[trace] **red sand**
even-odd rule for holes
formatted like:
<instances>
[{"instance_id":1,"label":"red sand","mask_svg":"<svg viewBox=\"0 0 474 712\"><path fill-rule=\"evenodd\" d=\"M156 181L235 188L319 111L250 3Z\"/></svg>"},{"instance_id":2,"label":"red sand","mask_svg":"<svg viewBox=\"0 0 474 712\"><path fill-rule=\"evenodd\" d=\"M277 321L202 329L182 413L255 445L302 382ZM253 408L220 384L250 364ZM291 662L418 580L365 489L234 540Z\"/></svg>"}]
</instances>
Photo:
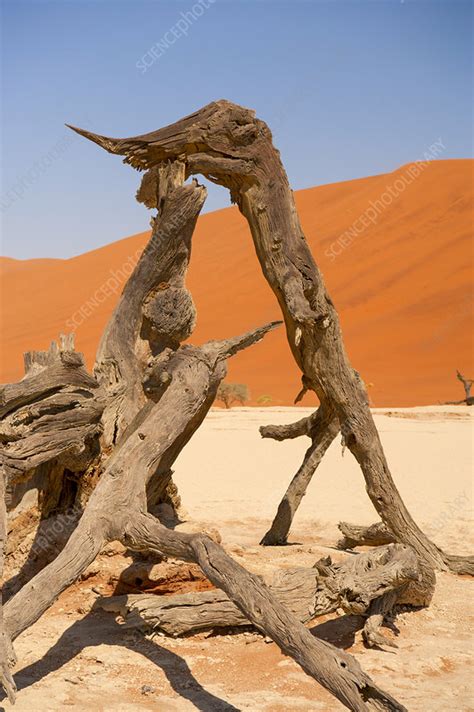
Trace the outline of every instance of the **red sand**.
<instances>
[{"instance_id":1,"label":"red sand","mask_svg":"<svg viewBox=\"0 0 474 712\"><path fill-rule=\"evenodd\" d=\"M473 160L450 160L432 162L406 187L398 182L403 176L410 179L406 165L394 173L298 191L296 200L303 227L341 317L347 350L353 363L368 384L373 406L412 406L462 398L462 386L455 378L456 368L473 377L472 282ZM83 351L91 366L98 340L118 295L95 292L143 248L149 233L142 233L68 260L42 259L19 261L7 258L0 259L2 286L1 382L14 381L22 377L22 353L28 349L46 349L50 341L77 324L76 348ZM194 343L235 334L280 316L278 306L260 271L248 227L235 207L201 216L195 234L188 282L198 309L198 324L192 339ZM256 346L230 360L228 380L248 383L254 404L261 395L270 395L273 405L291 404L300 387L300 376L289 351L282 328ZM355 221L371 207L371 200L379 211L366 228ZM383 193L388 204L387 186L393 191L391 204L380 208ZM354 225L362 231L342 237ZM303 404L314 402L308 395Z\"/></svg>"}]
</instances>

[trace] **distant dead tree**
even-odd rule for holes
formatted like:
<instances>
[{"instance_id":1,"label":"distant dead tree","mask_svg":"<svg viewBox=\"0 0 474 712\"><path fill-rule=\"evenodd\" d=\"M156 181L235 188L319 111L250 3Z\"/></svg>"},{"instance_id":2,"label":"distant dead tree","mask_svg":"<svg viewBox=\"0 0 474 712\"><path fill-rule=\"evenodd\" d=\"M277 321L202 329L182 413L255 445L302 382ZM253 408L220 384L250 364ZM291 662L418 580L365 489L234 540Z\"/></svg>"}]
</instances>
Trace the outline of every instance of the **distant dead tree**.
<instances>
[{"instance_id":1,"label":"distant dead tree","mask_svg":"<svg viewBox=\"0 0 474 712\"><path fill-rule=\"evenodd\" d=\"M195 599L174 597L167 611L155 599L121 600L120 609L126 616L131 609L156 627L175 633L224 625L251 624L271 638L309 674L353 712L406 710L397 700L378 686L362 669L354 657L313 635L302 622L338 607L367 616L364 634L369 645L382 643L379 628L395 604L428 605L434 592L435 568L473 574L473 558L448 555L427 538L409 514L394 483L371 414L363 382L348 360L343 344L338 315L302 231L290 186L268 126L250 110L226 101L216 101L171 125L148 134L124 139L109 138L81 129L74 130L145 173L136 199L157 211L149 240L102 335L91 375L69 337L45 352L30 352L25 359L25 378L0 389L0 427L1 455L0 560L22 554L29 536L34 540L17 575L4 587L10 598L0 610L0 681L12 701L15 695L12 642L50 607L60 593L77 580L109 541L121 541L128 549L197 563L218 591L203 592ZM172 480L173 463L205 418L226 375L226 360L261 339L281 322L272 322L235 337L194 346L187 343L195 325L196 309L185 283L194 228L206 196L205 188L187 177L197 174L225 186L249 224L262 270L282 309L290 348L303 375L300 396L312 389L321 401L316 414L287 426L267 426L263 435L281 440L306 435L312 442L281 506L287 525L313 473L338 432L362 468L368 494L384 524L369 529L346 524L343 532L350 544L384 541L390 542L336 564L326 558L312 568L280 572L266 583L233 560L218 543L202 533L184 533L163 525L153 513L156 504L165 501L177 510L180 500ZM18 512L28 488L39 492L37 512L23 512L6 526L6 510Z\"/></svg>"},{"instance_id":2,"label":"distant dead tree","mask_svg":"<svg viewBox=\"0 0 474 712\"><path fill-rule=\"evenodd\" d=\"M474 405L474 396L471 396L471 388L474 383L474 379L469 379L465 377L457 369L456 374L457 379L463 384L465 394L465 398L461 400L457 401L451 401L445 402L445 404L454 405L458 405L465 404L469 406Z\"/></svg>"},{"instance_id":3,"label":"distant dead tree","mask_svg":"<svg viewBox=\"0 0 474 712\"><path fill-rule=\"evenodd\" d=\"M250 400L249 388L244 384L224 382L220 384L217 393L216 400L223 402L227 409L231 407L233 403L238 403L243 406L247 402Z\"/></svg>"}]
</instances>

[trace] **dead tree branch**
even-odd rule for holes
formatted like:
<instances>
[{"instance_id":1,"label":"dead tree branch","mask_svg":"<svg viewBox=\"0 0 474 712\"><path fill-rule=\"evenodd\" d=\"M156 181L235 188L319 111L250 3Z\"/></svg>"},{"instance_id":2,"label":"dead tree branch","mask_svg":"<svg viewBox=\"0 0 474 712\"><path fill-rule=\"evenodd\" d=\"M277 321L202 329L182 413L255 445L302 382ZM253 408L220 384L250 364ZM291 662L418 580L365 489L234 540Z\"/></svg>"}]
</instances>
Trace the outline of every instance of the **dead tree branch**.
<instances>
[{"instance_id":1,"label":"dead tree branch","mask_svg":"<svg viewBox=\"0 0 474 712\"><path fill-rule=\"evenodd\" d=\"M404 504L392 478L370 410L366 390L360 376L351 366L344 348L338 315L303 234L286 174L267 125L246 108L221 100L210 104L175 123L151 133L124 139L109 138L81 129L70 127L109 152L124 156L124 161L138 169L150 169L164 160L174 159L185 162L187 174L201 173L211 180L229 188L233 200L248 220L263 273L277 298L283 313L290 347L303 375L305 390L309 387L334 410L344 434L345 443L359 463L365 477L367 490L377 512L399 541L413 547L426 566L443 569L450 568L450 559L417 526Z\"/></svg>"},{"instance_id":2,"label":"dead tree branch","mask_svg":"<svg viewBox=\"0 0 474 712\"><path fill-rule=\"evenodd\" d=\"M356 525L345 522L339 522L338 527L343 535L343 539L338 542L338 548L343 549L352 549L358 546L380 546L395 541L395 536L386 527L382 522L378 522L369 526L364 526Z\"/></svg>"},{"instance_id":3,"label":"dead tree branch","mask_svg":"<svg viewBox=\"0 0 474 712\"><path fill-rule=\"evenodd\" d=\"M267 546L272 545L282 545L286 544L293 519L311 480L324 455L339 431L339 424L331 409L323 404L318 409L316 413L293 424L285 426L263 426L260 430L262 437L270 437L280 440L287 438L294 438L304 434L312 438L312 442L305 454L302 464L290 483L279 505L271 526L262 539L260 543Z\"/></svg>"},{"instance_id":4,"label":"dead tree branch","mask_svg":"<svg viewBox=\"0 0 474 712\"><path fill-rule=\"evenodd\" d=\"M386 611L390 611L398 600L403 601L404 589L409 582L418 580L419 574L417 559L413 551L402 545L388 545L383 550L371 551L356 557L350 556L342 564L334 564L328 559L310 569L296 568L278 570L266 583L274 596L302 623L306 623L319 616L330 613L341 607L348 613L364 614L371 610L372 603L389 593L394 592L393 604ZM171 636L180 636L210 629L245 626L251 622L222 590L165 596L134 594L101 599L98 604L106 610L119 612L130 625L141 626L145 624L155 630L160 630Z\"/></svg>"}]
</instances>

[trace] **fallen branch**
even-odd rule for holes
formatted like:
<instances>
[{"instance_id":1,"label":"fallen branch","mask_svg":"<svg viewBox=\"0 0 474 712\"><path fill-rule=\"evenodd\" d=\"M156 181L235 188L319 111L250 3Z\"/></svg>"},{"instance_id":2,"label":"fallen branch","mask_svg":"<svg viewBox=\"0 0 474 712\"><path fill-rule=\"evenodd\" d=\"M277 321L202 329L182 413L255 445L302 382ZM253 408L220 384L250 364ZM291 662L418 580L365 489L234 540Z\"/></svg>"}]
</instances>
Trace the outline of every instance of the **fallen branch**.
<instances>
[{"instance_id":1,"label":"fallen branch","mask_svg":"<svg viewBox=\"0 0 474 712\"><path fill-rule=\"evenodd\" d=\"M339 522L338 527L344 538L340 540L337 545L339 549L352 549L358 546L379 546L390 543L395 541L395 537L381 521L368 526L363 526L352 524L345 522Z\"/></svg>"},{"instance_id":2,"label":"fallen branch","mask_svg":"<svg viewBox=\"0 0 474 712\"><path fill-rule=\"evenodd\" d=\"M264 581L274 596L302 623L306 623L319 616L333 612L341 607L348 613L363 614L370 610L373 602L393 591L394 595L393 603L385 612L392 609L399 597L403 600L403 591L405 584L418 580L419 572L415 554L409 548L396 544L355 557L350 556L342 564L333 564L329 559L312 568L294 568L278 570L271 579ZM125 618L128 625L146 626L173 636L188 635L202 630L246 626L251 622L222 590L162 596L142 594L132 594L100 599L97 604L106 610L119 613Z\"/></svg>"},{"instance_id":3,"label":"fallen branch","mask_svg":"<svg viewBox=\"0 0 474 712\"><path fill-rule=\"evenodd\" d=\"M361 546L379 546L396 541L396 537L387 528L381 521L368 526L363 526L340 522L338 526L344 536L337 544L338 548L343 549L351 549ZM448 562L450 570L455 573L474 576L474 557L470 556L460 556L444 554Z\"/></svg>"}]
</instances>

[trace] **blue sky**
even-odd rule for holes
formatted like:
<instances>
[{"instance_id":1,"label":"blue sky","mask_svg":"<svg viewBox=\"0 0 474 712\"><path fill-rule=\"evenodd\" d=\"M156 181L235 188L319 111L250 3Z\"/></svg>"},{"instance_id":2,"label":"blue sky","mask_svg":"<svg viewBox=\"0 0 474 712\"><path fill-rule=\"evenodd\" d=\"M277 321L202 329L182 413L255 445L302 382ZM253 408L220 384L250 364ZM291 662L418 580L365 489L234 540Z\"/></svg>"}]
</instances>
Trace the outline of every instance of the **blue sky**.
<instances>
[{"instance_id":1,"label":"blue sky","mask_svg":"<svg viewBox=\"0 0 474 712\"><path fill-rule=\"evenodd\" d=\"M118 137L148 132L177 119L215 99L225 98L253 108L269 123L294 189L387 172L418 158L439 137L447 148L442 158L472 157L472 3L461 0L214 0L203 0L185 34L176 28L181 16L192 11L198 0L2 0L2 253L14 257L70 257L148 228L150 214L133 199L140 175L114 157L63 128L66 122ZM228 206L227 192L212 186L205 210ZM147 52L166 37L175 41L152 62Z\"/></svg>"}]
</instances>

